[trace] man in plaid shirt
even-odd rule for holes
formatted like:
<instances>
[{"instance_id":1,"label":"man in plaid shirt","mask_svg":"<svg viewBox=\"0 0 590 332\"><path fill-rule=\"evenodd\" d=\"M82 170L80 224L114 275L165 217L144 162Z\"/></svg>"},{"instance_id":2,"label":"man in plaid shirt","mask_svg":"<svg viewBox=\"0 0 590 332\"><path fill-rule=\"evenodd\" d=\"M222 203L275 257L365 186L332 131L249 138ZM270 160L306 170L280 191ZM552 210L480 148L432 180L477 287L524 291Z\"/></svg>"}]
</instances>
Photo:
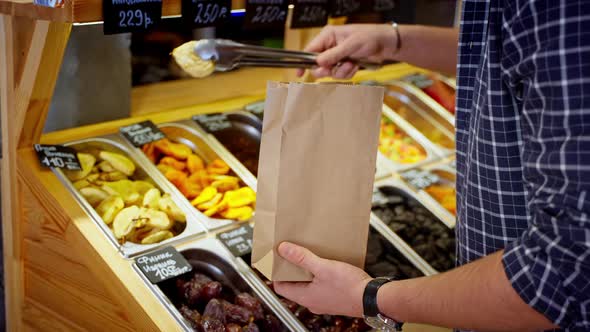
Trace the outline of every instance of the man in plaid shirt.
<instances>
[{"instance_id":1,"label":"man in plaid shirt","mask_svg":"<svg viewBox=\"0 0 590 332\"><path fill-rule=\"evenodd\" d=\"M457 208L458 268L436 276L388 283L379 290L376 302L382 314L400 321L420 322L463 329L517 331L561 328L570 331L590 331L590 105L590 0L507 0L503 1L465 0L460 30L410 26L356 25L326 28L308 47L309 51L322 52L318 59L319 67L312 72L317 76L351 77L357 69L353 63L340 61L345 58L370 57L375 60L397 60L448 73L457 72ZM279 247L279 254L315 274L310 284L276 283L277 292L320 313L362 316L362 295L369 278L363 271L345 264L322 259L303 248L286 243Z\"/></svg>"}]
</instances>

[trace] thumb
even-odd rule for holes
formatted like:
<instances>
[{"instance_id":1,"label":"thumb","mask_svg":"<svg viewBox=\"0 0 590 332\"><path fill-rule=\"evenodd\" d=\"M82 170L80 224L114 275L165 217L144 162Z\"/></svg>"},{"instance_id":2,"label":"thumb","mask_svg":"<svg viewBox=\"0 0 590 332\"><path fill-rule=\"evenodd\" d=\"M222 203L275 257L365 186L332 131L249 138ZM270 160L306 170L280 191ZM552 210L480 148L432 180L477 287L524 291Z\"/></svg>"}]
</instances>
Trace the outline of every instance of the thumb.
<instances>
[{"instance_id":1,"label":"thumb","mask_svg":"<svg viewBox=\"0 0 590 332\"><path fill-rule=\"evenodd\" d=\"M346 57L348 57L363 46L364 42L358 35L352 35L341 43L332 48L325 51L318 55L317 60L318 64L323 67L330 67L336 64Z\"/></svg>"},{"instance_id":2,"label":"thumb","mask_svg":"<svg viewBox=\"0 0 590 332\"><path fill-rule=\"evenodd\" d=\"M297 245L288 242L284 242L279 245L278 250L280 256L291 263L300 267L310 272L315 275L320 271L320 268L323 262L323 259L317 256L307 249Z\"/></svg>"}]
</instances>

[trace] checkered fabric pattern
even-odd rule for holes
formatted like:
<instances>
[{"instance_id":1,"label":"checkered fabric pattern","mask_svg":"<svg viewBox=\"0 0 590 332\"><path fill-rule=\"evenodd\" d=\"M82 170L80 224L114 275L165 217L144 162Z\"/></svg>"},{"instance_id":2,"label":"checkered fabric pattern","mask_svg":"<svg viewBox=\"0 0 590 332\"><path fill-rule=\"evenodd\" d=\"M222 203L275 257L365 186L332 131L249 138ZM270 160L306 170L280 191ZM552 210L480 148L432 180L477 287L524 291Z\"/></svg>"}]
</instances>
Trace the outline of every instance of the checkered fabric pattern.
<instances>
[{"instance_id":1,"label":"checkered fabric pattern","mask_svg":"<svg viewBox=\"0 0 590 332\"><path fill-rule=\"evenodd\" d=\"M590 1L586 0L465 0L463 6L459 53L456 125L457 129L458 263L464 264L504 248L503 261L507 275L514 288L524 301L567 331L590 331L590 57Z\"/></svg>"}]
</instances>

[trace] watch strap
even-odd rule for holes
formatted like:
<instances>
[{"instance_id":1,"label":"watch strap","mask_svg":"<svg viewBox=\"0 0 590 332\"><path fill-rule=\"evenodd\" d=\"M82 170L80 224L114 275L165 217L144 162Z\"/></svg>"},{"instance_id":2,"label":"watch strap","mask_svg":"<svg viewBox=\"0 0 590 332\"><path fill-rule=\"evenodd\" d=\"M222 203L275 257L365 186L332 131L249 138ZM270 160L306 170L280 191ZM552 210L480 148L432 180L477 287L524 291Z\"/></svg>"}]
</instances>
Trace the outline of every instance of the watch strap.
<instances>
[{"instance_id":1,"label":"watch strap","mask_svg":"<svg viewBox=\"0 0 590 332\"><path fill-rule=\"evenodd\" d=\"M363 309L365 317L377 317L380 313L377 303L377 295L379 288L390 281L395 279L391 277L378 277L380 278L375 278L369 282L365 288L363 295Z\"/></svg>"}]
</instances>

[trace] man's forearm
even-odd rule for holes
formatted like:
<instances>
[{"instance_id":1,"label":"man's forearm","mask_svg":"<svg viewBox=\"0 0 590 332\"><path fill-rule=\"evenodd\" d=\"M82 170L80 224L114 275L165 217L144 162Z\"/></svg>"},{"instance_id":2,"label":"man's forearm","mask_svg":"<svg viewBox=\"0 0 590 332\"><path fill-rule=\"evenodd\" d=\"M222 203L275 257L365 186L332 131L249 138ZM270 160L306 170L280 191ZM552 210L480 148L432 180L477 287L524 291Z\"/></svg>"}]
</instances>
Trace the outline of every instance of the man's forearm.
<instances>
[{"instance_id":1,"label":"man's forearm","mask_svg":"<svg viewBox=\"0 0 590 332\"><path fill-rule=\"evenodd\" d=\"M431 27L416 25L401 25L399 28L402 44L401 48L393 57L394 60L407 62L416 66L442 72L454 76L456 71L457 61L458 39L459 34L458 29Z\"/></svg>"},{"instance_id":2,"label":"man's forearm","mask_svg":"<svg viewBox=\"0 0 590 332\"><path fill-rule=\"evenodd\" d=\"M521 331L542 330L554 328L553 324L542 315L527 305L515 292L505 274L502 262L502 251L445 273L434 276L388 283L378 293L378 306L383 313L397 320L457 328L472 329L482 331Z\"/></svg>"}]
</instances>

